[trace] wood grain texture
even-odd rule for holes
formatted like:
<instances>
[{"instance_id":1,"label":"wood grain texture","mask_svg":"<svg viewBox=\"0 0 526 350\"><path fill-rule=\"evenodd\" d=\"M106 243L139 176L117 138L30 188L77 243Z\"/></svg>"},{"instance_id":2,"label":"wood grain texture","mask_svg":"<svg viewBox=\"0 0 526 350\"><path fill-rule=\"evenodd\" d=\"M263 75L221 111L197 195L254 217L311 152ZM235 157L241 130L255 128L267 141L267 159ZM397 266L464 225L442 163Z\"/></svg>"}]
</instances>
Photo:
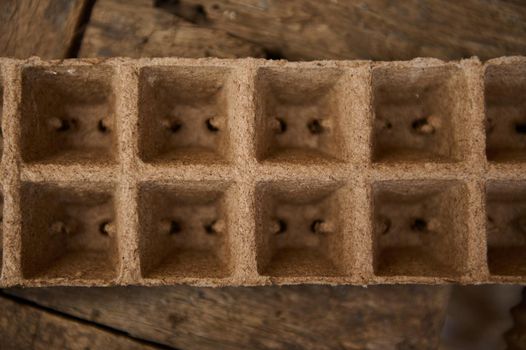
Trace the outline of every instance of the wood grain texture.
<instances>
[{"instance_id":1,"label":"wood grain texture","mask_svg":"<svg viewBox=\"0 0 526 350\"><path fill-rule=\"evenodd\" d=\"M520 302L510 310L513 318L513 327L507 331L504 335L504 339L506 340L508 350L522 350L526 349L526 287L522 291L522 297Z\"/></svg>"},{"instance_id":2,"label":"wood grain texture","mask_svg":"<svg viewBox=\"0 0 526 350\"><path fill-rule=\"evenodd\" d=\"M128 350L155 349L156 347L146 345L123 336L80 322L69 319L29 306L23 306L13 301L0 296L0 349L6 350L29 349L41 350L56 349L72 350L91 349L124 349Z\"/></svg>"},{"instance_id":3,"label":"wood grain texture","mask_svg":"<svg viewBox=\"0 0 526 350\"><path fill-rule=\"evenodd\" d=\"M199 57L221 57L225 58L244 57L263 57L262 47L234 37L219 29L207 28L194 24L152 6L152 1L146 0L135 0L131 1L117 0L99 0L94 7L91 18L84 37L80 53L80 57L105 57L116 56L139 57L155 57L174 56L194 58Z\"/></svg>"},{"instance_id":4,"label":"wood grain texture","mask_svg":"<svg viewBox=\"0 0 526 350\"><path fill-rule=\"evenodd\" d=\"M475 286L456 286L452 288L446 320L442 333L442 338L440 350L511 350L506 346L505 337L506 333L513 325L511 309L520 302L522 286L517 285L479 285ZM520 327L512 328L517 331ZM520 341L520 336L516 339ZM526 338L522 338L523 343Z\"/></svg>"},{"instance_id":5,"label":"wood grain texture","mask_svg":"<svg viewBox=\"0 0 526 350\"><path fill-rule=\"evenodd\" d=\"M11 290L7 292L74 316L125 331L136 337L183 349L429 349L436 349L450 287L409 286L343 287L303 286L252 288L227 288L215 289L180 286L156 288L131 287L106 289L100 288L60 288Z\"/></svg>"},{"instance_id":6,"label":"wood grain texture","mask_svg":"<svg viewBox=\"0 0 526 350\"><path fill-rule=\"evenodd\" d=\"M23 1L13 0L2 0L0 4L0 57L10 57L25 58L35 55L48 59L57 58L65 58L72 44L76 28L87 0L44 0L40 1L32 0Z\"/></svg>"},{"instance_id":7,"label":"wood grain texture","mask_svg":"<svg viewBox=\"0 0 526 350\"><path fill-rule=\"evenodd\" d=\"M483 59L505 55L526 54L526 1L491 1L477 0L455 1L427 1L411 0L402 2L386 0L345 1L341 0L322 1L310 0L281 1L275 0L182 0L177 2L161 1L166 11L197 22L209 28L217 28L265 47L290 60L313 59L338 59L361 58L377 60L395 60L426 56L447 59L454 59L476 55Z\"/></svg>"}]
</instances>

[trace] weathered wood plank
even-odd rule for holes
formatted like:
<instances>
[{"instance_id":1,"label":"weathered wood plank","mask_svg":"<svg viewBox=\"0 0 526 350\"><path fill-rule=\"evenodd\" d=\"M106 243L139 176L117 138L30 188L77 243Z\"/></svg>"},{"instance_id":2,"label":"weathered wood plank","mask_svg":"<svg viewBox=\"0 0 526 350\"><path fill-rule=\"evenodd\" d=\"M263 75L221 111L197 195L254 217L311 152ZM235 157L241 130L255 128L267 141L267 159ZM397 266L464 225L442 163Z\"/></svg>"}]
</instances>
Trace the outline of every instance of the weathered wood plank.
<instances>
[{"instance_id":1,"label":"weathered wood plank","mask_svg":"<svg viewBox=\"0 0 526 350\"><path fill-rule=\"evenodd\" d=\"M87 0L62 0L58 1L48 0L30 0L26 1L10 0L2 0L0 4L0 57L10 57L25 58L35 55L48 59L55 58L65 58L72 44L76 28L85 6Z\"/></svg>"},{"instance_id":2,"label":"weathered wood plank","mask_svg":"<svg viewBox=\"0 0 526 350\"><path fill-rule=\"evenodd\" d=\"M480 285L476 286L454 286L449 302L446 321L442 333L442 338L440 350L497 350L514 349L506 347L505 338L506 333L513 325L511 309L520 302L522 287L517 285Z\"/></svg>"},{"instance_id":3,"label":"weathered wood plank","mask_svg":"<svg viewBox=\"0 0 526 350\"><path fill-rule=\"evenodd\" d=\"M158 288L132 287L107 289L101 288L83 288L15 289L6 291L37 303L75 316L129 332L133 336L184 349L365 349L429 349L437 346L450 287L412 286L378 286L366 288L343 286L338 287L316 286L269 287L259 288L228 288L216 289L180 286Z\"/></svg>"},{"instance_id":4,"label":"weathered wood plank","mask_svg":"<svg viewBox=\"0 0 526 350\"><path fill-rule=\"evenodd\" d=\"M476 0L454 1L427 1L411 0L407 1L373 0L354 1L334 0L328 1L306 0L282 1L272 0L182 0L178 1L156 1L167 11L200 23L210 28L217 28L275 51L290 60L313 59L364 58L378 60L408 59L423 56L452 59L476 55L484 59L503 55L526 54L526 1L492 1Z\"/></svg>"},{"instance_id":5,"label":"weathered wood plank","mask_svg":"<svg viewBox=\"0 0 526 350\"><path fill-rule=\"evenodd\" d=\"M76 350L87 349L121 349L125 350L154 349L157 347L146 345L123 336L106 331L94 326L87 325L77 321L65 318L28 306L23 306L4 297L0 297L0 349L8 350L27 349L45 350L54 349Z\"/></svg>"},{"instance_id":6,"label":"weathered wood plank","mask_svg":"<svg viewBox=\"0 0 526 350\"><path fill-rule=\"evenodd\" d=\"M117 0L99 0L94 6L89 24L84 36L80 53L80 57L111 56L148 57L177 56L182 57L263 57L262 47L234 37L219 29L207 28L191 23L159 9L153 7L153 1L147 0L135 0L131 1Z\"/></svg>"},{"instance_id":7,"label":"weathered wood plank","mask_svg":"<svg viewBox=\"0 0 526 350\"><path fill-rule=\"evenodd\" d=\"M515 306L511 309L511 313L513 316L513 327L507 331L504 335L507 345L507 350L522 350L526 349L526 288L523 288L521 301Z\"/></svg>"}]
</instances>

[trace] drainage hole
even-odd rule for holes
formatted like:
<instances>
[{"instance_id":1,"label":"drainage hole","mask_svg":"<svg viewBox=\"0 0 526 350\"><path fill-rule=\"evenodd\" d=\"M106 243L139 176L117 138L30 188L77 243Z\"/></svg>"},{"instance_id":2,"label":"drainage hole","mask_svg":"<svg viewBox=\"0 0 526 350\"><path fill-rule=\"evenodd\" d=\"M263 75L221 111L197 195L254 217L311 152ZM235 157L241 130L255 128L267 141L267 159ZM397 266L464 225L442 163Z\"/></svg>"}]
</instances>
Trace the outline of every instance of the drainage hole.
<instances>
[{"instance_id":1,"label":"drainage hole","mask_svg":"<svg viewBox=\"0 0 526 350\"><path fill-rule=\"evenodd\" d=\"M215 120L212 118L210 118L206 120L206 126L209 131L214 132L218 132L219 130L218 126L216 124Z\"/></svg>"},{"instance_id":2,"label":"drainage hole","mask_svg":"<svg viewBox=\"0 0 526 350\"><path fill-rule=\"evenodd\" d=\"M111 221L104 221L99 224L99 232L102 234L107 236L111 234L113 230L113 223L112 225Z\"/></svg>"},{"instance_id":3,"label":"drainage hole","mask_svg":"<svg viewBox=\"0 0 526 350\"><path fill-rule=\"evenodd\" d=\"M287 130L287 125L285 121L283 119L279 118L275 118L276 121L275 126L274 128L277 134L282 134L286 132Z\"/></svg>"},{"instance_id":4,"label":"drainage hole","mask_svg":"<svg viewBox=\"0 0 526 350\"><path fill-rule=\"evenodd\" d=\"M410 226L412 231L420 232L424 232L427 231L427 221L421 218L416 218L414 219L413 219Z\"/></svg>"},{"instance_id":5,"label":"drainage hole","mask_svg":"<svg viewBox=\"0 0 526 350\"><path fill-rule=\"evenodd\" d=\"M70 119L51 118L48 122L49 124L55 131L60 132L65 132L70 130L75 127L77 123L75 119Z\"/></svg>"},{"instance_id":6,"label":"drainage hole","mask_svg":"<svg viewBox=\"0 0 526 350\"><path fill-rule=\"evenodd\" d=\"M73 229L69 226L64 223L65 222L59 221L55 221L50 225L50 229L53 233L58 234L69 234L73 232Z\"/></svg>"},{"instance_id":7,"label":"drainage hole","mask_svg":"<svg viewBox=\"0 0 526 350\"><path fill-rule=\"evenodd\" d=\"M392 224L390 219L385 217L383 218L381 218L379 224L379 232L383 235L385 235L389 233Z\"/></svg>"},{"instance_id":8,"label":"drainage hole","mask_svg":"<svg viewBox=\"0 0 526 350\"><path fill-rule=\"evenodd\" d=\"M515 125L515 129L516 133L524 135L526 135L526 122L522 122L524 123L516 123Z\"/></svg>"},{"instance_id":9,"label":"drainage hole","mask_svg":"<svg viewBox=\"0 0 526 350\"><path fill-rule=\"evenodd\" d=\"M311 120L307 125L307 127L311 134L321 134L323 131L323 127L320 121L321 120L315 119L313 120Z\"/></svg>"},{"instance_id":10,"label":"drainage hole","mask_svg":"<svg viewBox=\"0 0 526 350\"><path fill-rule=\"evenodd\" d=\"M207 224L204 225L205 232L208 234L216 234L217 232L214 226L216 223L216 221L212 221L211 223Z\"/></svg>"},{"instance_id":11,"label":"drainage hole","mask_svg":"<svg viewBox=\"0 0 526 350\"><path fill-rule=\"evenodd\" d=\"M181 123L177 121L173 121L168 125L168 129L173 133L175 133L179 131L182 127L182 123Z\"/></svg>"},{"instance_id":12,"label":"drainage hole","mask_svg":"<svg viewBox=\"0 0 526 350\"><path fill-rule=\"evenodd\" d=\"M173 220L171 221L170 222L170 228L169 233L172 234L176 234L180 233L182 229L180 223L174 220Z\"/></svg>"},{"instance_id":13,"label":"drainage hole","mask_svg":"<svg viewBox=\"0 0 526 350\"><path fill-rule=\"evenodd\" d=\"M106 133L110 131L102 119L98 121L97 127L98 131L102 132L100 133Z\"/></svg>"},{"instance_id":14,"label":"drainage hole","mask_svg":"<svg viewBox=\"0 0 526 350\"><path fill-rule=\"evenodd\" d=\"M319 219L317 219L312 222L310 226L310 229L312 233L317 233L319 232L324 221Z\"/></svg>"},{"instance_id":15,"label":"drainage hole","mask_svg":"<svg viewBox=\"0 0 526 350\"><path fill-rule=\"evenodd\" d=\"M287 224L284 220L280 219L277 220L277 225L276 229L275 234L280 234L284 233L287 229Z\"/></svg>"},{"instance_id":16,"label":"drainage hole","mask_svg":"<svg viewBox=\"0 0 526 350\"><path fill-rule=\"evenodd\" d=\"M420 118L415 120L414 120L411 125L413 131L419 134L426 135L434 134L435 130L435 127L429 123L428 118Z\"/></svg>"}]
</instances>

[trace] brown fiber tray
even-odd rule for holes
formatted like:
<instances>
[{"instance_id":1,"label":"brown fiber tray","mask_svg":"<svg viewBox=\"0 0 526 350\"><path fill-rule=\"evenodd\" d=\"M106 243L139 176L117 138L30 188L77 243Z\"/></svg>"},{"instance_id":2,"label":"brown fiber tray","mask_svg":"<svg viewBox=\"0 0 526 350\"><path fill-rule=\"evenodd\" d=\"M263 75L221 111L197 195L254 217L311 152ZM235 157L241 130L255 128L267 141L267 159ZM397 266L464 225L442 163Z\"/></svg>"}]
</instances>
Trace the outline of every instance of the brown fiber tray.
<instances>
[{"instance_id":1,"label":"brown fiber tray","mask_svg":"<svg viewBox=\"0 0 526 350\"><path fill-rule=\"evenodd\" d=\"M182 283L206 286L316 283L327 284L526 282L526 58L512 57L481 63L475 58L454 63L425 58L406 62L335 61L296 63L250 59L122 59L53 61L0 59L2 95L2 151L3 253L0 285L157 285Z\"/></svg>"}]
</instances>

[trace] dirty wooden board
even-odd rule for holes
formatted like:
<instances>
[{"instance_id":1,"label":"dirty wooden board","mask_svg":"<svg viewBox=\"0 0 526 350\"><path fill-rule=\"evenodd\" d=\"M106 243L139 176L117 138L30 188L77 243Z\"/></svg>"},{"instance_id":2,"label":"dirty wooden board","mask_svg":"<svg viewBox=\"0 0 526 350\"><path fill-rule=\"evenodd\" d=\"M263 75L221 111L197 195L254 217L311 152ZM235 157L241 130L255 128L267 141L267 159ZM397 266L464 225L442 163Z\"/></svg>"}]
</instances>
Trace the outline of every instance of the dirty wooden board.
<instances>
[{"instance_id":1,"label":"dirty wooden board","mask_svg":"<svg viewBox=\"0 0 526 350\"><path fill-rule=\"evenodd\" d=\"M144 344L122 335L81 322L73 320L30 306L22 306L16 302L0 296L0 349L10 350L21 349L69 349L73 350L90 349L128 349L132 350L147 349L155 349L159 347Z\"/></svg>"},{"instance_id":2,"label":"dirty wooden board","mask_svg":"<svg viewBox=\"0 0 526 350\"><path fill-rule=\"evenodd\" d=\"M366 288L343 286L336 287L318 286L304 286L212 289L177 286L179 287L72 288L12 289L5 292L80 318L125 331L135 337L183 349L292 349L296 348L325 349L427 349L436 347L445 312L445 306L449 293L449 287L413 286L378 286Z\"/></svg>"},{"instance_id":3,"label":"dirty wooden board","mask_svg":"<svg viewBox=\"0 0 526 350\"><path fill-rule=\"evenodd\" d=\"M516 285L478 285L476 286L456 286L452 288L446 319L442 333L441 350L507 350L504 334L513 327L513 319L510 310L520 302L522 286Z\"/></svg>"},{"instance_id":4,"label":"dirty wooden board","mask_svg":"<svg viewBox=\"0 0 526 350\"><path fill-rule=\"evenodd\" d=\"M505 55L526 54L526 1L489 1L477 0L455 1L427 1L411 0L402 2L381 0L348 1L336 0L328 1L306 0L283 1L271 0L182 0L178 1L156 1L167 11L194 21L206 27L222 29L238 37L257 43L290 60L311 59L364 58L378 60L408 59L421 56L454 59L476 55L483 59Z\"/></svg>"},{"instance_id":5,"label":"dirty wooden board","mask_svg":"<svg viewBox=\"0 0 526 350\"><path fill-rule=\"evenodd\" d=\"M73 39L87 1L83 0L60 1L44 0L40 1L34 0L21 1L15 0L2 0L0 4L0 56L7 57L27 58L33 55L37 55L43 58L63 58L67 56L72 44Z\"/></svg>"},{"instance_id":6,"label":"dirty wooden board","mask_svg":"<svg viewBox=\"0 0 526 350\"><path fill-rule=\"evenodd\" d=\"M80 53L80 57L105 57L116 56L139 57L159 57L168 56L191 57L221 57L225 58L244 57L263 57L263 51L260 46L235 37L219 29L207 28L189 22L160 9L153 7L153 0L98 0L94 6L89 23L84 36Z\"/></svg>"},{"instance_id":7,"label":"dirty wooden board","mask_svg":"<svg viewBox=\"0 0 526 350\"><path fill-rule=\"evenodd\" d=\"M513 326L504 334L504 338L507 343L507 350L522 350L526 349L526 288L523 288L521 302L510 310L513 317Z\"/></svg>"}]
</instances>

